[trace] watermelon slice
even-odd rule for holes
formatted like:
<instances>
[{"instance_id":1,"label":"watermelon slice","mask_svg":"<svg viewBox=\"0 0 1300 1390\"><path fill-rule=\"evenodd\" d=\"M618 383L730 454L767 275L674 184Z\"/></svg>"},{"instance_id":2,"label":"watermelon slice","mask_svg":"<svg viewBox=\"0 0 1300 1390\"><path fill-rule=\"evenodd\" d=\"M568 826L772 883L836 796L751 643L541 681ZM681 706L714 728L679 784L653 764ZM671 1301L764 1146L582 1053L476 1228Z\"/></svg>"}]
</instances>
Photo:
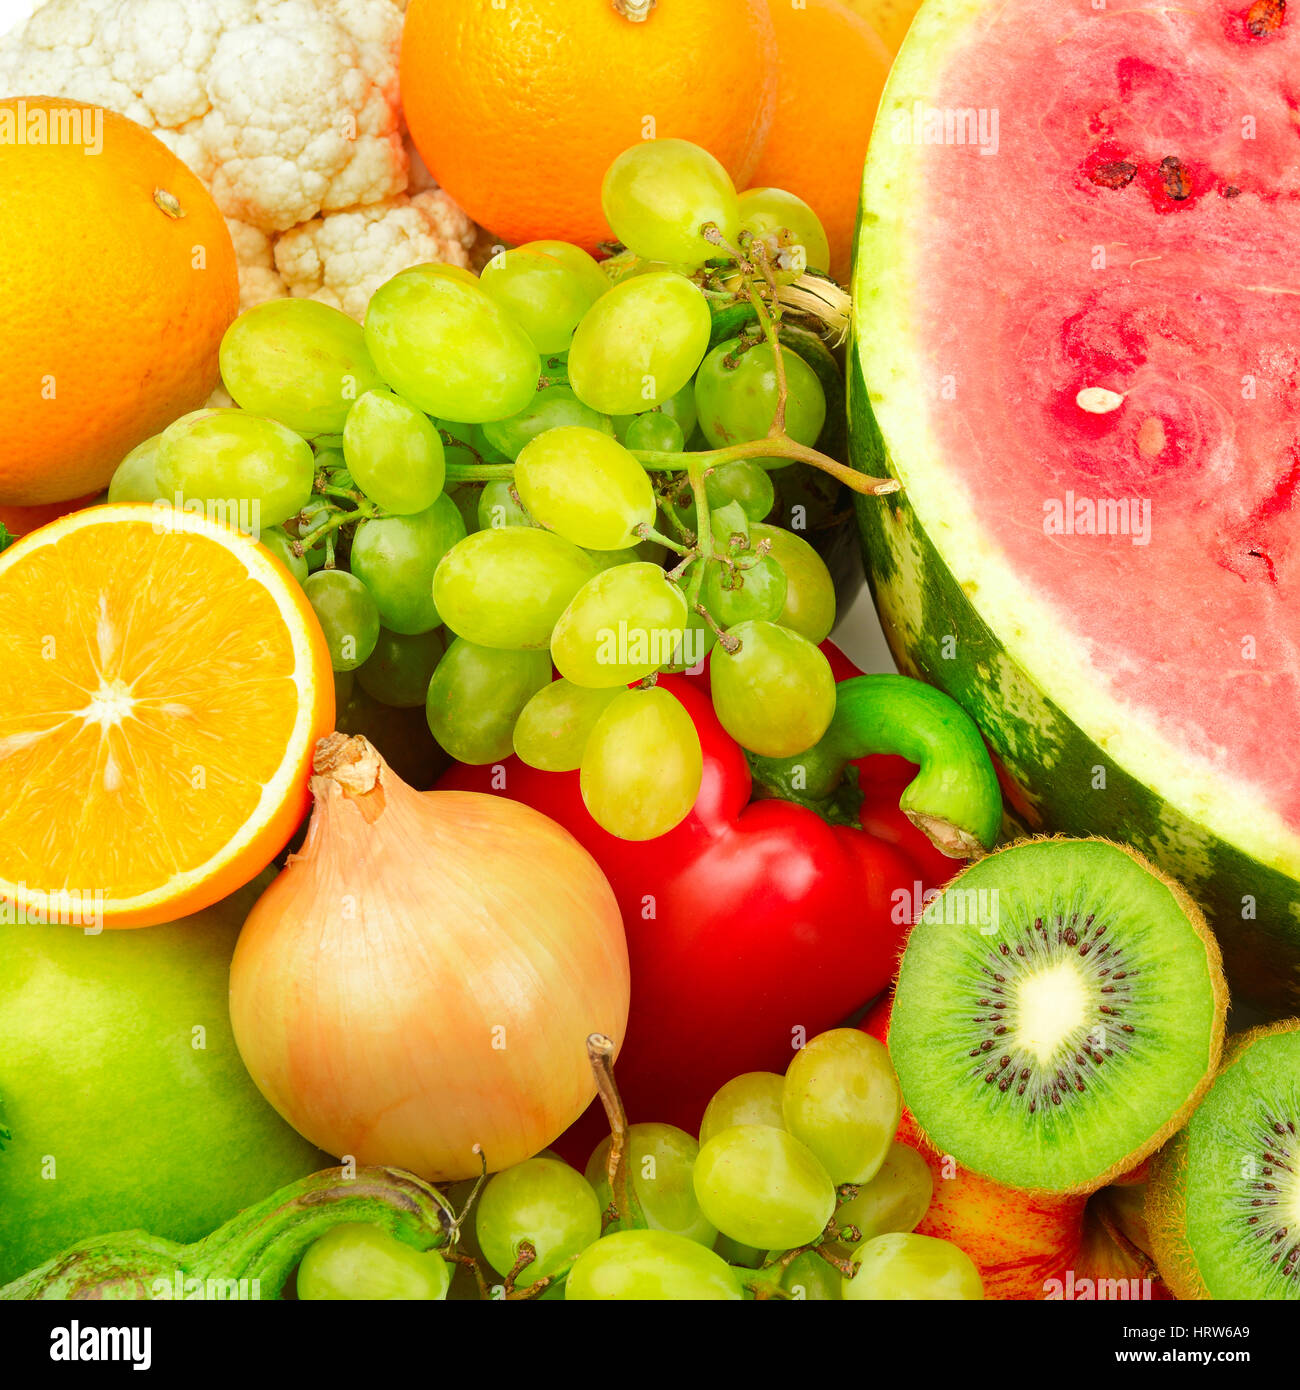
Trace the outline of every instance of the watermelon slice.
<instances>
[{"instance_id":1,"label":"watermelon slice","mask_svg":"<svg viewBox=\"0 0 1300 1390\"><path fill-rule=\"evenodd\" d=\"M850 406L855 461L868 472L894 471L904 492L859 509L872 586L898 664L951 692L979 722L1001 763L1008 800L1027 829L1115 837L1151 856L1201 899L1220 935L1235 988L1274 1008L1300 1007L1300 243L1300 4L1263 0L929 0L910 33L883 99L868 160L854 286L857 314Z\"/></svg>"}]
</instances>

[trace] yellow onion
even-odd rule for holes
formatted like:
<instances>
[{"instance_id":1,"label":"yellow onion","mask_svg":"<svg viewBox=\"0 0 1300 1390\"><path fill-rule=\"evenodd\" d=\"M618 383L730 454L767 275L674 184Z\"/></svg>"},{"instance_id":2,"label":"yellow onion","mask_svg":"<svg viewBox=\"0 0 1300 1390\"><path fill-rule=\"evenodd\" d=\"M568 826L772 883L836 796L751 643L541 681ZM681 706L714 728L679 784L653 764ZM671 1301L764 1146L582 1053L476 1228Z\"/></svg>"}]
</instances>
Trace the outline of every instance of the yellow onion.
<instances>
[{"instance_id":1,"label":"yellow onion","mask_svg":"<svg viewBox=\"0 0 1300 1390\"><path fill-rule=\"evenodd\" d=\"M536 810L503 798L451 791L417 792L399 779L364 738L333 734L317 745L312 786L315 805L305 843L255 905L238 941L231 968L231 1018L242 1059L264 1096L295 1129L329 1154L407 1170L437 1182L478 1174L477 1144L494 1171L522 1161L547 1146L581 1114L596 1092L584 1044L593 1031L622 1040L629 1006L629 961L619 908L601 869L567 832Z\"/></svg>"}]
</instances>

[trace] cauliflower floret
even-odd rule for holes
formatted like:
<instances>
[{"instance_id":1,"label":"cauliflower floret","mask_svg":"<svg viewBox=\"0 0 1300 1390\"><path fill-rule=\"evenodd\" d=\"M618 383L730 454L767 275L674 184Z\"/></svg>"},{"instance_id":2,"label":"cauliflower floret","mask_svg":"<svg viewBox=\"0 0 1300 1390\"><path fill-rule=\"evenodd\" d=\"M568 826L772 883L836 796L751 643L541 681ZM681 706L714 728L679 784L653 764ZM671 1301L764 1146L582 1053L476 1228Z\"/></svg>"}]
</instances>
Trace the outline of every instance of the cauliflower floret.
<instances>
[{"instance_id":1,"label":"cauliflower floret","mask_svg":"<svg viewBox=\"0 0 1300 1390\"><path fill-rule=\"evenodd\" d=\"M398 66L402 13L394 0L207 0L201 4L159 0L50 0L0 47L0 91L61 95L102 104L152 129L209 185L222 212L266 233L282 231L326 211L379 201L406 190L407 162L401 131Z\"/></svg>"},{"instance_id":2,"label":"cauliflower floret","mask_svg":"<svg viewBox=\"0 0 1300 1390\"><path fill-rule=\"evenodd\" d=\"M227 218L226 223L232 238L240 268L240 311L245 310L268 300L286 297L287 290L275 267L272 240L267 234L234 218Z\"/></svg>"},{"instance_id":3,"label":"cauliflower floret","mask_svg":"<svg viewBox=\"0 0 1300 1390\"><path fill-rule=\"evenodd\" d=\"M401 123L398 64L404 0L50 0L0 43L0 94L54 94L102 105L150 129L207 184L230 226L241 268L241 303L246 307L287 293L314 294L361 318L369 293L386 277L424 259L461 263L474 238L472 223L434 185L421 161L411 184L410 155ZM293 242L280 251L279 234Z\"/></svg>"},{"instance_id":4,"label":"cauliflower floret","mask_svg":"<svg viewBox=\"0 0 1300 1390\"><path fill-rule=\"evenodd\" d=\"M275 265L291 295L314 298L361 319L374 290L389 278L412 265L434 261L468 267L478 233L477 227L441 189L401 196L379 204L316 219L281 236L275 244Z\"/></svg>"}]
</instances>

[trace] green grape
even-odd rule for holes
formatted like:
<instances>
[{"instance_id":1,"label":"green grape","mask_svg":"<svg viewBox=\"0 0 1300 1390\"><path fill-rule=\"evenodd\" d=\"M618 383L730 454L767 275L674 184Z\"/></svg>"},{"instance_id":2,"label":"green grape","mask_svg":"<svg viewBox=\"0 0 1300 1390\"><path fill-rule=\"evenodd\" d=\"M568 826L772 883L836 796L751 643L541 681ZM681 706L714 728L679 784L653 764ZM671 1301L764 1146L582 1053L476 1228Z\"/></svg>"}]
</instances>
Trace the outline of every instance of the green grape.
<instances>
[{"instance_id":1,"label":"green grape","mask_svg":"<svg viewBox=\"0 0 1300 1390\"><path fill-rule=\"evenodd\" d=\"M540 389L527 407L517 415L481 426L484 439L509 461L513 462L530 442L547 431L566 426L583 426L610 435L614 431L609 418L583 404L567 385L551 385Z\"/></svg>"},{"instance_id":2,"label":"green grape","mask_svg":"<svg viewBox=\"0 0 1300 1390\"><path fill-rule=\"evenodd\" d=\"M638 461L616 440L600 431L579 427L563 427L538 436L522 450L516 462L515 487L524 506L539 522L580 547L597 550L625 549L638 539L638 528L653 525L657 509L652 483Z\"/></svg>"},{"instance_id":3,"label":"green grape","mask_svg":"<svg viewBox=\"0 0 1300 1390\"><path fill-rule=\"evenodd\" d=\"M375 648L365 663L357 669L356 678L365 692L382 704L395 708L417 708L425 705L429 683L445 649L444 637L437 631L415 635L404 635L381 629Z\"/></svg>"},{"instance_id":4,"label":"green grape","mask_svg":"<svg viewBox=\"0 0 1300 1390\"><path fill-rule=\"evenodd\" d=\"M901 1116L901 1094L885 1045L857 1028L839 1028L822 1033L805 1044L787 1067L783 1104L786 1128L815 1153L836 1184L868 1182L878 1171L892 1144Z\"/></svg>"},{"instance_id":5,"label":"green grape","mask_svg":"<svg viewBox=\"0 0 1300 1390\"><path fill-rule=\"evenodd\" d=\"M561 675L577 684L592 688L624 686L643 679L672 659L682 641L688 612L685 596L656 564L638 562L599 572L576 595L556 625L551 644L552 656Z\"/></svg>"},{"instance_id":6,"label":"green grape","mask_svg":"<svg viewBox=\"0 0 1300 1390\"><path fill-rule=\"evenodd\" d=\"M575 245L557 240L537 240L526 243L519 247L520 251L545 254L555 259L575 274L580 276L592 301L604 294L610 287L610 281L598 262L589 253Z\"/></svg>"},{"instance_id":7,"label":"green grape","mask_svg":"<svg viewBox=\"0 0 1300 1390\"><path fill-rule=\"evenodd\" d=\"M714 467L705 474L705 489L711 508L721 508L733 502L739 505L750 523L760 523L772 510L775 500L775 490L768 472L760 465L749 459L739 459Z\"/></svg>"},{"instance_id":8,"label":"green grape","mask_svg":"<svg viewBox=\"0 0 1300 1390\"><path fill-rule=\"evenodd\" d=\"M702 148L684 140L666 139L634 144L615 159L605 175L602 191L602 208L616 238L640 257L697 267L727 254L703 236L702 227L713 222L726 240L734 245L740 224L739 200L730 176L718 160Z\"/></svg>"},{"instance_id":9,"label":"green grape","mask_svg":"<svg viewBox=\"0 0 1300 1390\"><path fill-rule=\"evenodd\" d=\"M807 1251L793 1259L781 1275L780 1286L796 1301L839 1301L843 1299L842 1289L843 1277L838 1270L814 1251Z\"/></svg>"},{"instance_id":10,"label":"green grape","mask_svg":"<svg viewBox=\"0 0 1300 1390\"><path fill-rule=\"evenodd\" d=\"M699 1146L693 1136L669 1124L642 1123L629 1126L625 1154L628 1195L634 1227L666 1231L683 1236L711 1249L717 1236L716 1228L703 1216L694 1192L692 1173ZM607 1169L611 1140L608 1136L592 1154L585 1171L588 1178L603 1209L609 1209L613 1200ZM623 1229L618 1219L607 1229L611 1231Z\"/></svg>"},{"instance_id":11,"label":"green grape","mask_svg":"<svg viewBox=\"0 0 1300 1390\"><path fill-rule=\"evenodd\" d=\"M518 500L513 483L506 480L493 480L485 484L479 494L475 518L478 530L499 529L510 527L533 527L536 523Z\"/></svg>"},{"instance_id":12,"label":"green grape","mask_svg":"<svg viewBox=\"0 0 1300 1390\"><path fill-rule=\"evenodd\" d=\"M767 1251L738 1242L723 1234L719 1234L714 1249L728 1264L750 1270L757 1270L767 1261Z\"/></svg>"},{"instance_id":13,"label":"green grape","mask_svg":"<svg viewBox=\"0 0 1300 1390\"><path fill-rule=\"evenodd\" d=\"M299 1266L296 1283L298 1298L303 1301L437 1301L445 1299L451 1282L451 1268L438 1250L419 1252L378 1227L359 1223L336 1225L310 1245Z\"/></svg>"},{"instance_id":14,"label":"green grape","mask_svg":"<svg viewBox=\"0 0 1300 1390\"><path fill-rule=\"evenodd\" d=\"M508 649L547 648L555 625L577 593L598 572L589 555L560 536L537 528L511 527L482 530L458 542L444 556L433 579L433 598L439 614L451 630L480 646Z\"/></svg>"},{"instance_id":15,"label":"green grape","mask_svg":"<svg viewBox=\"0 0 1300 1390\"><path fill-rule=\"evenodd\" d=\"M545 354L542 358L542 375L539 380L545 384L568 384L568 350L560 353Z\"/></svg>"},{"instance_id":16,"label":"green grape","mask_svg":"<svg viewBox=\"0 0 1300 1390\"><path fill-rule=\"evenodd\" d=\"M766 757L781 758L801 753L820 740L835 713L835 681L828 662L819 649L797 633L768 621L743 622L727 634L741 643L734 653L720 644L713 654L711 673L713 704L724 729L746 750Z\"/></svg>"},{"instance_id":17,"label":"green grape","mask_svg":"<svg viewBox=\"0 0 1300 1390\"><path fill-rule=\"evenodd\" d=\"M617 278L620 281L642 275L663 272L669 272L689 277L693 275L696 268L683 263L660 260L648 260L638 258L629 266L621 270Z\"/></svg>"},{"instance_id":18,"label":"green grape","mask_svg":"<svg viewBox=\"0 0 1300 1390\"><path fill-rule=\"evenodd\" d=\"M742 1280L719 1256L696 1241L666 1231L642 1229L613 1232L586 1249L571 1268L565 1285L567 1301L740 1301L744 1298Z\"/></svg>"},{"instance_id":19,"label":"green grape","mask_svg":"<svg viewBox=\"0 0 1300 1390\"><path fill-rule=\"evenodd\" d=\"M449 263L435 262L424 263L421 268L427 270L430 274L442 276L475 287L479 286L479 278L471 269Z\"/></svg>"},{"instance_id":20,"label":"green grape","mask_svg":"<svg viewBox=\"0 0 1300 1390\"><path fill-rule=\"evenodd\" d=\"M601 1235L601 1206L589 1182L571 1166L554 1158L538 1156L495 1174L485 1186L476 1209L475 1234L490 1265L504 1276L514 1268L524 1242L531 1243L536 1257L516 1276L516 1287L526 1287L554 1274L566 1262L597 1241Z\"/></svg>"},{"instance_id":21,"label":"green grape","mask_svg":"<svg viewBox=\"0 0 1300 1390\"><path fill-rule=\"evenodd\" d=\"M362 492L385 512L404 516L426 511L441 495L445 478L444 450L439 434L426 415L395 394L386 390L372 390L363 395L351 410L344 433L344 453L349 472Z\"/></svg>"},{"instance_id":22,"label":"green grape","mask_svg":"<svg viewBox=\"0 0 1300 1390\"><path fill-rule=\"evenodd\" d=\"M755 544L766 539L771 545L770 556L782 569L787 581L784 605L774 621L800 634L815 645L820 645L830 634L836 619L836 598L834 581L822 558L807 541L787 530L763 524L751 526L751 541Z\"/></svg>"},{"instance_id":23,"label":"green grape","mask_svg":"<svg viewBox=\"0 0 1300 1390\"><path fill-rule=\"evenodd\" d=\"M718 544L730 551L742 552L749 549L749 520L739 502L729 502L716 509L711 509L710 518L712 534Z\"/></svg>"},{"instance_id":24,"label":"green grape","mask_svg":"<svg viewBox=\"0 0 1300 1390\"><path fill-rule=\"evenodd\" d=\"M770 434L779 401L779 386L773 350L765 341L738 353L741 341L738 337L715 346L701 365L694 385L700 425L710 445L714 448L764 439ZM827 407L824 391L814 370L796 353L786 348L782 355L787 378L786 433L793 441L810 447L816 444L825 422ZM785 466L790 460L774 456L756 461L773 468Z\"/></svg>"},{"instance_id":25,"label":"green grape","mask_svg":"<svg viewBox=\"0 0 1300 1390\"><path fill-rule=\"evenodd\" d=\"M795 195L773 188L754 188L739 194L739 227L764 242L769 254L769 263L776 267L779 258L784 268L795 278L809 268L827 272L830 264L829 242L822 224L811 207Z\"/></svg>"},{"instance_id":26,"label":"green grape","mask_svg":"<svg viewBox=\"0 0 1300 1390\"><path fill-rule=\"evenodd\" d=\"M787 585L785 574L772 557L733 553L730 558L738 562L734 567L716 562L707 562L702 593L704 603L720 627L729 628L748 621L774 621L782 611L785 602Z\"/></svg>"},{"instance_id":27,"label":"green grape","mask_svg":"<svg viewBox=\"0 0 1300 1390\"><path fill-rule=\"evenodd\" d=\"M483 426L443 420L433 421L444 446L444 458L447 465L469 466L496 460L489 457L489 453L494 454L482 433ZM443 434L450 436L450 442L441 438Z\"/></svg>"},{"instance_id":28,"label":"green grape","mask_svg":"<svg viewBox=\"0 0 1300 1390\"><path fill-rule=\"evenodd\" d=\"M220 346L220 369L224 384L238 405L256 415L267 416L306 436L338 434L356 400L368 391L384 384L369 354L361 326L342 311L308 298L286 298L268 301L243 312L226 331Z\"/></svg>"},{"instance_id":29,"label":"green grape","mask_svg":"<svg viewBox=\"0 0 1300 1390\"><path fill-rule=\"evenodd\" d=\"M479 508L486 485L479 482L466 482L450 486L444 495L450 497L460 514L465 534L471 534L480 528Z\"/></svg>"},{"instance_id":30,"label":"green grape","mask_svg":"<svg viewBox=\"0 0 1300 1390\"><path fill-rule=\"evenodd\" d=\"M107 491L107 501L112 504L137 502L151 504L163 497L158 485L156 473L161 434L149 438L130 451L115 470Z\"/></svg>"},{"instance_id":31,"label":"green grape","mask_svg":"<svg viewBox=\"0 0 1300 1390\"><path fill-rule=\"evenodd\" d=\"M409 268L385 282L372 296L365 320L365 341L380 372L396 392L424 412L437 418L475 423L505 418L522 410L535 393L541 362L528 334L476 285L424 265Z\"/></svg>"},{"instance_id":32,"label":"green grape","mask_svg":"<svg viewBox=\"0 0 1300 1390\"><path fill-rule=\"evenodd\" d=\"M280 561L300 586L306 583L309 572L307 558L296 554L294 550L294 540L283 527L278 526L263 530L260 536L260 543Z\"/></svg>"},{"instance_id":33,"label":"green grape","mask_svg":"<svg viewBox=\"0 0 1300 1390\"><path fill-rule=\"evenodd\" d=\"M616 550L586 550L597 566L598 571L614 568L629 563L635 563L647 557L642 554L640 547Z\"/></svg>"},{"instance_id":34,"label":"green grape","mask_svg":"<svg viewBox=\"0 0 1300 1390\"><path fill-rule=\"evenodd\" d=\"M627 429L625 442L628 449L659 452L678 453L684 451L685 441L680 425L670 416L661 412L649 412L634 419Z\"/></svg>"},{"instance_id":35,"label":"green grape","mask_svg":"<svg viewBox=\"0 0 1300 1390\"><path fill-rule=\"evenodd\" d=\"M886 1233L864 1242L854 1254L855 1274L842 1280L843 1299L855 1301L947 1301L980 1300L984 1297L982 1281L977 1267L959 1247L946 1241L910 1233Z\"/></svg>"},{"instance_id":36,"label":"green grape","mask_svg":"<svg viewBox=\"0 0 1300 1390\"><path fill-rule=\"evenodd\" d=\"M352 697L354 689L355 680L353 671L340 672L333 671L333 679L336 701L336 709L341 709Z\"/></svg>"},{"instance_id":37,"label":"green grape","mask_svg":"<svg viewBox=\"0 0 1300 1390\"><path fill-rule=\"evenodd\" d=\"M691 718L673 694L660 688L621 692L606 708L591 731L582 757L580 783L585 806L596 822L609 833L630 841L652 840L676 827L692 810L699 792L703 763L699 737Z\"/></svg>"},{"instance_id":38,"label":"green grape","mask_svg":"<svg viewBox=\"0 0 1300 1390\"><path fill-rule=\"evenodd\" d=\"M542 355L567 351L577 325L596 298L587 279L580 273L550 254L534 250L515 249L500 252L484 267L479 282L482 290L522 327Z\"/></svg>"},{"instance_id":39,"label":"green grape","mask_svg":"<svg viewBox=\"0 0 1300 1390\"><path fill-rule=\"evenodd\" d=\"M380 615L374 600L364 583L354 575L335 569L319 571L308 578L303 587L325 635L334 670L345 671L354 670L367 660L376 645L380 628Z\"/></svg>"},{"instance_id":40,"label":"green grape","mask_svg":"<svg viewBox=\"0 0 1300 1390\"><path fill-rule=\"evenodd\" d=\"M445 493L428 509L416 515L370 519L359 523L353 537L350 561L351 571L366 584L375 599L383 626L396 633L410 636L430 631L442 623L433 595L434 576L444 555L465 536L464 522L456 505Z\"/></svg>"},{"instance_id":41,"label":"green grape","mask_svg":"<svg viewBox=\"0 0 1300 1390\"><path fill-rule=\"evenodd\" d=\"M698 421L693 382L689 380L678 392L652 410L644 413L668 415L677 422L681 429L684 439L689 440L696 431ZM616 436L620 442L626 443L626 435L633 421L642 418L641 414L612 416L612 422Z\"/></svg>"},{"instance_id":42,"label":"green grape","mask_svg":"<svg viewBox=\"0 0 1300 1390\"><path fill-rule=\"evenodd\" d=\"M834 1184L811 1150L783 1130L765 1125L743 1125L721 1130L701 1146L694 1170L695 1192L705 1216L726 1235L738 1242L764 1249L789 1249L817 1241L832 1217L837 1202Z\"/></svg>"},{"instance_id":43,"label":"green grape","mask_svg":"<svg viewBox=\"0 0 1300 1390\"><path fill-rule=\"evenodd\" d=\"M712 321L706 298L693 281L673 273L655 273L619 283L592 306L577 329L569 355L570 385L581 401L607 415L639 414L668 400L689 383L707 353Z\"/></svg>"},{"instance_id":44,"label":"green grape","mask_svg":"<svg viewBox=\"0 0 1300 1390\"><path fill-rule=\"evenodd\" d=\"M740 1074L727 1082L714 1094L704 1113L699 1130L700 1144L705 1143L723 1130L740 1125L764 1125L779 1129L785 1128L782 1106L784 1078L776 1073L759 1071Z\"/></svg>"},{"instance_id":45,"label":"green grape","mask_svg":"<svg viewBox=\"0 0 1300 1390\"><path fill-rule=\"evenodd\" d=\"M430 683L426 704L428 725L439 745L457 761L478 766L504 760L512 752L514 724L533 695L551 681L551 663L546 651L511 651L479 646L459 637L450 644Z\"/></svg>"},{"instance_id":46,"label":"green grape","mask_svg":"<svg viewBox=\"0 0 1300 1390\"><path fill-rule=\"evenodd\" d=\"M705 660L716 644L717 635L704 618L694 611L688 612L682 643L674 650L672 659L660 668L667 673L693 672L697 674L702 670Z\"/></svg>"},{"instance_id":47,"label":"green grape","mask_svg":"<svg viewBox=\"0 0 1300 1390\"><path fill-rule=\"evenodd\" d=\"M346 467L346 461L341 449L320 449L313 446L315 454L315 466L318 474L327 473L332 484L339 486L354 486Z\"/></svg>"},{"instance_id":48,"label":"green grape","mask_svg":"<svg viewBox=\"0 0 1300 1390\"><path fill-rule=\"evenodd\" d=\"M574 771L580 766L589 735L606 706L621 693L619 688L588 689L561 678L550 683L535 694L524 709L515 727L513 738L515 752L527 765L546 771L557 772Z\"/></svg>"},{"instance_id":49,"label":"green grape","mask_svg":"<svg viewBox=\"0 0 1300 1390\"><path fill-rule=\"evenodd\" d=\"M840 1204L835 1218L841 1232L837 1242L848 1250L881 1234L912 1231L928 1211L933 1195L933 1175L924 1158L908 1145L893 1141L881 1167L870 1181L860 1186L857 1196ZM848 1226L857 1230L858 1239L848 1239L843 1233Z\"/></svg>"},{"instance_id":50,"label":"green grape","mask_svg":"<svg viewBox=\"0 0 1300 1390\"><path fill-rule=\"evenodd\" d=\"M184 507L197 499L208 505L208 511L252 534L282 523L297 514L311 498L315 474L315 459L307 442L280 423L234 409L201 410L178 418L159 438L155 475L161 496Z\"/></svg>"},{"instance_id":51,"label":"green grape","mask_svg":"<svg viewBox=\"0 0 1300 1390\"><path fill-rule=\"evenodd\" d=\"M339 703L336 721L337 731L366 737L396 774L411 787L422 788L432 787L450 765L450 759L434 739L428 726L425 709L421 707L400 709L380 703L357 684L346 701Z\"/></svg>"},{"instance_id":52,"label":"green grape","mask_svg":"<svg viewBox=\"0 0 1300 1390\"><path fill-rule=\"evenodd\" d=\"M311 438L311 444L318 457L318 461L322 461L322 455L338 454L339 467L342 465L343 433L327 435L317 435ZM377 383L382 386L382 379Z\"/></svg>"}]
</instances>

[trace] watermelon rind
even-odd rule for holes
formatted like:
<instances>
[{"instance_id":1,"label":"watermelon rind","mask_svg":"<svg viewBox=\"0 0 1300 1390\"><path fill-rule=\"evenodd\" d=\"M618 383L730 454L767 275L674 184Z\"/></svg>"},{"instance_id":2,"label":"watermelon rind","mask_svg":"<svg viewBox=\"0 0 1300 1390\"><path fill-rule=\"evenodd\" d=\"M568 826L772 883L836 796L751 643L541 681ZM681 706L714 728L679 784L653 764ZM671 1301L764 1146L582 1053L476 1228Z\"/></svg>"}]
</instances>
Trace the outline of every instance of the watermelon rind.
<instances>
[{"instance_id":1,"label":"watermelon rind","mask_svg":"<svg viewBox=\"0 0 1300 1390\"><path fill-rule=\"evenodd\" d=\"M931 97L938 71L971 39L972 27L996 22L995 0L927 0L915 22L885 89L865 172L853 285L855 316L848 377L851 456L860 471L897 476L903 491L890 497L857 499L868 577L887 639L900 670L935 684L955 698L978 723L995 754L1010 810L1028 831L1108 837L1131 845L1183 884L1203 907L1221 942L1233 992L1279 1015L1300 1008L1300 835L1246 785L1171 742L1146 712L1118 702L1086 653L1062 637L1062 616L1015 573L988 532L974 523L977 510L957 470L942 457L929 426L931 399L920 347L908 331L927 278L943 270L917 263L914 217L922 204L923 150L892 140L893 118Z\"/></svg>"}]
</instances>

